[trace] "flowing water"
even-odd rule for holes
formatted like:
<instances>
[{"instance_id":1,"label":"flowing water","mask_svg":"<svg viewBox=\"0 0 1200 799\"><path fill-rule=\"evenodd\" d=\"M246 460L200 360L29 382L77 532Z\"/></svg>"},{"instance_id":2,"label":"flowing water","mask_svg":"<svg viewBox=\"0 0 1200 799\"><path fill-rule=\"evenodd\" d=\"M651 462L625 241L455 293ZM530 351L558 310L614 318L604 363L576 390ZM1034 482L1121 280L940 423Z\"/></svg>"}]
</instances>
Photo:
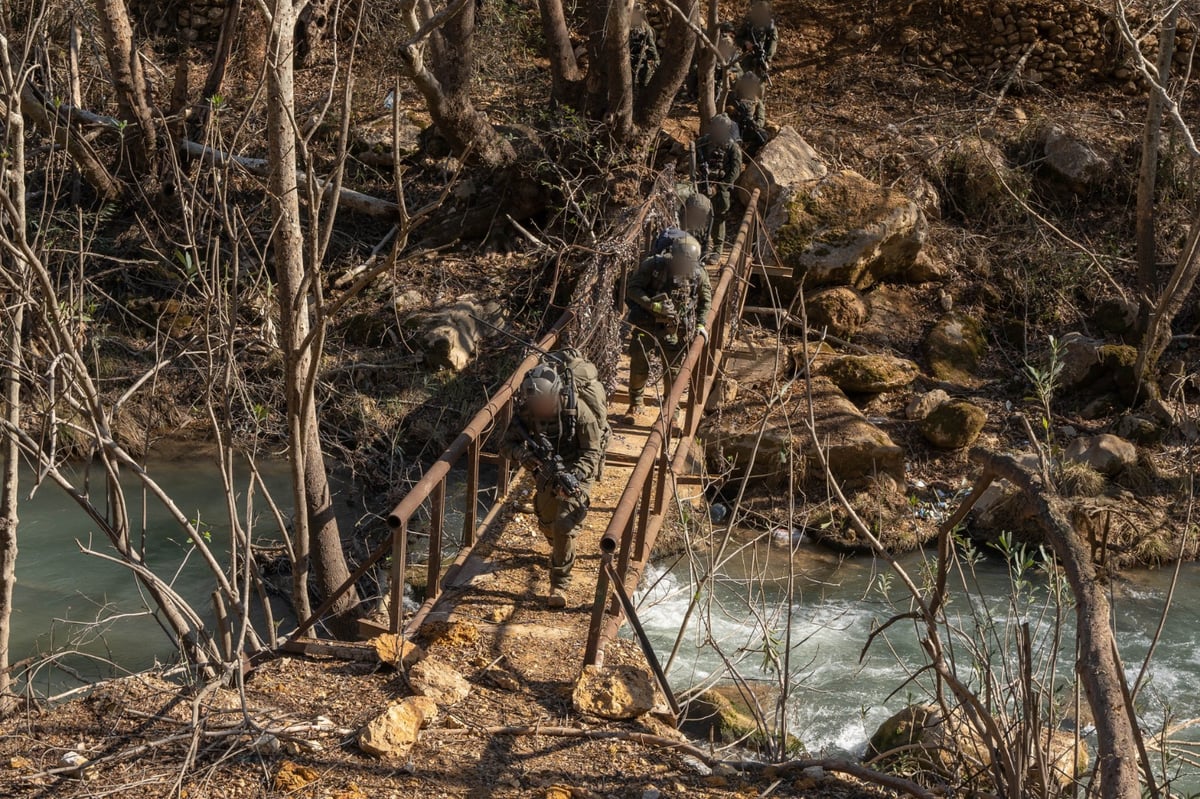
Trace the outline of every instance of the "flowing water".
<instances>
[{"instance_id":1,"label":"flowing water","mask_svg":"<svg viewBox=\"0 0 1200 799\"><path fill-rule=\"evenodd\" d=\"M725 673L725 657L749 679L767 687L780 685L779 670L765 655L790 650L792 674L788 726L809 751L862 753L867 739L888 716L914 701L926 701L920 680L902 688L910 675L926 663L916 629L911 622L896 624L863 655L862 650L872 631L897 613L909 610L906 591L885 564L866 558L846 559L801 543L790 559L787 545L761 544L747 547L725 565L686 628L669 677L677 691ZM988 651L1002 653L996 660L1013 664L1011 643L1005 655L1004 631L1028 621L1035 641L1035 662L1054 651L1054 609L1044 572L1038 567L1024 574L1020 602L1009 604L1014 579L1003 557L989 557L964 577L952 576L950 614L966 637L954 643L960 669L969 661L963 643L989 641ZM1184 564L1174 600L1138 703L1143 722L1157 729L1167 717L1175 723L1200 717L1200 693L1193 689L1200 677L1200 602L1197 593L1200 564ZM1117 633L1130 683L1134 681L1156 630L1171 581L1172 569L1136 571L1119 579L1112 594ZM691 598L688 564L681 562L669 568L651 567L641 597L641 619L663 663L668 659ZM1064 605L1057 672L1064 716L1074 717L1070 677L1074 656L1074 611ZM905 557L901 563L919 585L932 564L921 554ZM1176 764L1180 771L1177 790L1200 790L1200 769ZM1200 730L1188 726L1176 738L1200 742ZM1090 733L1084 699L1081 731ZM786 602L791 583L793 602Z\"/></svg>"}]
</instances>

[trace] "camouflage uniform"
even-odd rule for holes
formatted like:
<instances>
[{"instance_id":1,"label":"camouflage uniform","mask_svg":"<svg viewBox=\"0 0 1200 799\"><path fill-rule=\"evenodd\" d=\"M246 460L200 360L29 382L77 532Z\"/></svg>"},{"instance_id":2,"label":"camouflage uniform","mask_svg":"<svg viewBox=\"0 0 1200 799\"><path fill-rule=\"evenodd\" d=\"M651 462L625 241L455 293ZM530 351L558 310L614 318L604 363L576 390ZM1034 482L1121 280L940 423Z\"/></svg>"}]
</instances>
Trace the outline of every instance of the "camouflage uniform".
<instances>
[{"instance_id":1,"label":"camouflage uniform","mask_svg":"<svg viewBox=\"0 0 1200 799\"><path fill-rule=\"evenodd\" d=\"M656 42L655 32L648 22L642 21L641 23L630 27L629 44L633 82L636 87L644 87L648 85L660 62L660 57Z\"/></svg>"},{"instance_id":2,"label":"camouflage uniform","mask_svg":"<svg viewBox=\"0 0 1200 799\"><path fill-rule=\"evenodd\" d=\"M527 455L527 445L518 425L522 425L529 434L536 437L544 433L548 438L556 454L562 458L564 467L581 482L582 496L561 498L547 474L535 474L536 489L534 504L540 530L552 549L549 574L552 589L565 589L569 586L575 559L574 540L587 513L592 489L601 472L605 456L602 426L585 403L581 402L576 406L575 431L573 436L567 436L568 424L562 412L549 421L534 420L521 410L509 427L501 444L501 453L510 460L523 461Z\"/></svg>"},{"instance_id":3,"label":"camouflage uniform","mask_svg":"<svg viewBox=\"0 0 1200 799\"><path fill-rule=\"evenodd\" d=\"M706 135L696 141L697 182L699 190L711 199L713 208L713 221L712 238L716 250L722 250L726 242L726 218L732 206L732 185L739 177L743 165L741 147L735 139L721 146Z\"/></svg>"},{"instance_id":4,"label":"camouflage uniform","mask_svg":"<svg viewBox=\"0 0 1200 799\"><path fill-rule=\"evenodd\" d=\"M712 290L707 270L699 264L689 277L677 278L670 273L670 256L656 255L643 260L627 283L626 302L630 310L629 319L635 327L631 341L629 391L631 406L641 406L650 369L649 355L657 352L663 360L664 384L663 398L670 393L672 384L688 347L708 314L712 301ZM677 309L679 318L677 324L672 325L658 318L651 309L657 296L666 294Z\"/></svg>"},{"instance_id":5,"label":"camouflage uniform","mask_svg":"<svg viewBox=\"0 0 1200 799\"><path fill-rule=\"evenodd\" d=\"M768 139L766 128L766 113L765 102L761 97L750 99L731 96L729 101L727 113L739 127L743 149L747 155L754 157Z\"/></svg>"},{"instance_id":6,"label":"camouflage uniform","mask_svg":"<svg viewBox=\"0 0 1200 799\"><path fill-rule=\"evenodd\" d=\"M765 26L757 27L747 18L738 30L735 38L738 45L744 52L741 58L741 65L745 71L754 72L765 82L769 79L770 65L774 58L778 49L779 37L774 20Z\"/></svg>"}]
</instances>

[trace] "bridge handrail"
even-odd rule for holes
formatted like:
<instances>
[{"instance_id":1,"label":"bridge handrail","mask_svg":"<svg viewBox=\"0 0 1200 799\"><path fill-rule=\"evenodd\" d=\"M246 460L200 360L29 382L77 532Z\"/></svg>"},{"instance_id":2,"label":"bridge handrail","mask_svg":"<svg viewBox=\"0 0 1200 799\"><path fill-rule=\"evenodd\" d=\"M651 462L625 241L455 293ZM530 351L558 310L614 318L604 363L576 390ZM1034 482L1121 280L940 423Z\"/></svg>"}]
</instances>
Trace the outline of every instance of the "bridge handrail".
<instances>
[{"instance_id":1,"label":"bridge handrail","mask_svg":"<svg viewBox=\"0 0 1200 799\"><path fill-rule=\"evenodd\" d=\"M635 589L652 550L665 516L668 474L677 474L683 469L723 355L726 334L731 320L740 319L747 283L754 264L752 235L758 222L758 189L751 196L737 236L721 271L706 322L709 338L695 336L669 392L662 402L657 418L600 542L603 558L617 557L617 572L630 593ZM621 621L620 611L606 615L611 587L607 573L602 567L598 577L585 654L585 665L601 663L605 643L615 635ZM671 426L686 389L689 393L678 443L672 453L669 443Z\"/></svg>"}]
</instances>

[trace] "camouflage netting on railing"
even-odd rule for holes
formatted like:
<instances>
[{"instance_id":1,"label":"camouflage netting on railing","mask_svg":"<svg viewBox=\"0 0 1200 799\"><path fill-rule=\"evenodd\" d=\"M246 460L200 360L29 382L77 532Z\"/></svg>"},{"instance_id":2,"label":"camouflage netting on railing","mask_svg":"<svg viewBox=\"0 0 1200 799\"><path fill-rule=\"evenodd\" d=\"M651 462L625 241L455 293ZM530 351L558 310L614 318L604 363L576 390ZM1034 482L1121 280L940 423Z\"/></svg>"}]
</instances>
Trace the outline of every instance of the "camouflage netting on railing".
<instances>
[{"instance_id":1,"label":"camouflage netting on railing","mask_svg":"<svg viewBox=\"0 0 1200 799\"><path fill-rule=\"evenodd\" d=\"M597 367L606 390L611 394L616 385L618 361L623 349L625 305L623 296L626 279L637 267L653 238L666 227L675 224L676 202L674 171L668 168L657 177L651 194L644 203L626 210L611 228L612 232L578 271L568 307L575 311L575 316L564 333L561 345L579 348Z\"/></svg>"}]
</instances>

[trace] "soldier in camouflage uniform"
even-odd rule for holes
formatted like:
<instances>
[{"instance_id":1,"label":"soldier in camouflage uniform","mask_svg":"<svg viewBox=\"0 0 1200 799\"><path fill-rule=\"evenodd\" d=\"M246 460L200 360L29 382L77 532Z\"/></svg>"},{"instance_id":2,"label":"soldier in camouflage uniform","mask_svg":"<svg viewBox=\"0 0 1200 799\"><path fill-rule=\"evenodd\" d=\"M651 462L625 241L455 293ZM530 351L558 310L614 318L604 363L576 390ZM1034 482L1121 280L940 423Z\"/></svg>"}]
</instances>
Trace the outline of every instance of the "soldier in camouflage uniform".
<instances>
[{"instance_id":1,"label":"soldier in camouflage uniform","mask_svg":"<svg viewBox=\"0 0 1200 799\"><path fill-rule=\"evenodd\" d=\"M723 107L737 81L743 73L740 62L741 56L738 46L731 32L723 32L720 37L717 44L718 55L715 66L714 79L716 98L718 108Z\"/></svg>"},{"instance_id":2,"label":"soldier in camouflage uniform","mask_svg":"<svg viewBox=\"0 0 1200 799\"><path fill-rule=\"evenodd\" d=\"M761 80L754 72L747 72L738 79L728 105L728 113L739 129L744 153L753 158L769 139L766 129L766 109L762 94Z\"/></svg>"},{"instance_id":3,"label":"soldier in camouflage uniform","mask_svg":"<svg viewBox=\"0 0 1200 799\"><path fill-rule=\"evenodd\" d=\"M519 462L534 475L536 486L534 502L539 528L551 547L549 608L566 607L566 592L570 585L575 558L574 540L588 511L591 491L602 470L605 453L605 426L584 401L575 403L572 414L565 413L565 392L563 379L553 365L542 363L530 369L520 385L516 412L501 444L501 453L511 460Z\"/></svg>"},{"instance_id":4,"label":"soldier in camouflage uniform","mask_svg":"<svg viewBox=\"0 0 1200 799\"><path fill-rule=\"evenodd\" d=\"M698 241L701 247L701 261L707 264L716 258L711 249L711 241L713 221L713 211L711 201L703 194L696 191L691 191L684 198L680 206L678 214L678 227Z\"/></svg>"},{"instance_id":5,"label":"soldier in camouflage uniform","mask_svg":"<svg viewBox=\"0 0 1200 799\"><path fill-rule=\"evenodd\" d=\"M741 63L744 70L754 72L765 82L769 81L770 67L778 48L779 36L773 17L771 3L766 0L754 0L750 6L748 14L736 34L736 40L743 53Z\"/></svg>"},{"instance_id":6,"label":"soldier in camouflage uniform","mask_svg":"<svg viewBox=\"0 0 1200 799\"><path fill-rule=\"evenodd\" d=\"M645 17L644 9L639 5L632 10L630 25L629 46L633 82L635 87L644 87L648 85L660 62L655 33Z\"/></svg>"},{"instance_id":7,"label":"soldier in camouflage uniform","mask_svg":"<svg viewBox=\"0 0 1200 799\"><path fill-rule=\"evenodd\" d=\"M629 407L625 421L631 424L636 422L644 406L644 394L650 371L650 356L657 352L662 360L664 380L663 399L670 393L673 380L694 337L699 334L708 340L704 323L712 302L712 290L707 271L701 262L701 247L694 237L688 235L674 241L669 252L645 258L627 283L626 303L630 311L629 318L634 327L630 348Z\"/></svg>"},{"instance_id":8,"label":"soldier in camouflage uniform","mask_svg":"<svg viewBox=\"0 0 1200 799\"><path fill-rule=\"evenodd\" d=\"M695 144L696 183L699 190L710 199L713 211L713 228L714 252L721 254L726 242L726 219L732 204L732 187L742 171L742 151L735 134L736 126L727 114L719 114L710 121L709 133L699 138Z\"/></svg>"}]
</instances>

